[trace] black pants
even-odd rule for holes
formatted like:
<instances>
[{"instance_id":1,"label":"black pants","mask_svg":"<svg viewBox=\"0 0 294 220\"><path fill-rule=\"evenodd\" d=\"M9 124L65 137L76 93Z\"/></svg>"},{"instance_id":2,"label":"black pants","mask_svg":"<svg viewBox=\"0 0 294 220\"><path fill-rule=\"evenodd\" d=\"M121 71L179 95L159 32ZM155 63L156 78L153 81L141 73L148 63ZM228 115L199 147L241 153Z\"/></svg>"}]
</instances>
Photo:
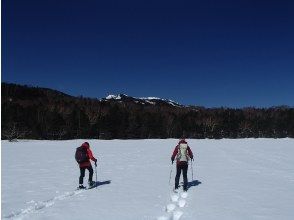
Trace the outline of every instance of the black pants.
<instances>
[{"instance_id":1,"label":"black pants","mask_svg":"<svg viewBox=\"0 0 294 220\"><path fill-rule=\"evenodd\" d=\"M183 164L178 164L177 167L177 171L175 179L175 188L177 189L179 186L179 181L181 173L181 171L183 172L184 188L186 191L188 183L187 177L188 165L189 164L185 163Z\"/></svg>"},{"instance_id":2,"label":"black pants","mask_svg":"<svg viewBox=\"0 0 294 220\"><path fill-rule=\"evenodd\" d=\"M89 180L91 183L93 175L93 170L92 166L88 166L90 167L85 167L81 168L80 166L80 171L79 184L83 184L83 179L85 175L85 170L88 169L89 173Z\"/></svg>"}]
</instances>

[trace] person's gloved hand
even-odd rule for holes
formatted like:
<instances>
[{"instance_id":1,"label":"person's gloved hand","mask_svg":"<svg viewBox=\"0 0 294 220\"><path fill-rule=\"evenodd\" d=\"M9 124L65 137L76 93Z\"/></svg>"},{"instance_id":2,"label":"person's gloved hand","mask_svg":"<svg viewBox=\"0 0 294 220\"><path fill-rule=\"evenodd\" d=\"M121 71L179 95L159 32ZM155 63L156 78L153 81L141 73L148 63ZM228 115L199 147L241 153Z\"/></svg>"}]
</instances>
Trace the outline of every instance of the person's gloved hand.
<instances>
[{"instance_id":1,"label":"person's gloved hand","mask_svg":"<svg viewBox=\"0 0 294 220\"><path fill-rule=\"evenodd\" d=\"M174 160L172 157L171 159L172 165L174 161Z\"/></svg>"},{"instance_id":2,"label":"person's gloved hand","mask_svg":"<svg viewBox=\"0 0 294 220\"><path fill-rule=\"evenodd\" d=\"M95 167L97 167L97 159L95 162Z\"/></svg>"}]
</instances>

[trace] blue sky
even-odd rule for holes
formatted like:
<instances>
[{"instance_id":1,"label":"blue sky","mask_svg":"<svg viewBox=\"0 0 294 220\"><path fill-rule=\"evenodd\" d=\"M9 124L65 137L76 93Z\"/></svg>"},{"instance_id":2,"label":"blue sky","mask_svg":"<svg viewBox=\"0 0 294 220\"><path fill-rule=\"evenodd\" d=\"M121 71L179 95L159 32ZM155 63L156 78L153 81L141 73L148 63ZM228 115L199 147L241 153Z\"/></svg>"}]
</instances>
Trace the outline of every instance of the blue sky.
<instances>
[{"instance_id":1,"label":"blue sky","mask_svg":"<svg viewBox=\"0 0 294 220\"><path fill-rule=\"evenodd\" d=\"M171 99L180 103L210 107L242 107L247 106L266 107L278 105L287 105L294 106L294 1L251 0L213 1L209 0L197 1L146 1L140 0L132 1L64 0L2 0L2 81L56 89L74 96L80 95L101 98L111 94L125 93L131 96L140 97L154 96Z\"/></svg>"}]
</instances>

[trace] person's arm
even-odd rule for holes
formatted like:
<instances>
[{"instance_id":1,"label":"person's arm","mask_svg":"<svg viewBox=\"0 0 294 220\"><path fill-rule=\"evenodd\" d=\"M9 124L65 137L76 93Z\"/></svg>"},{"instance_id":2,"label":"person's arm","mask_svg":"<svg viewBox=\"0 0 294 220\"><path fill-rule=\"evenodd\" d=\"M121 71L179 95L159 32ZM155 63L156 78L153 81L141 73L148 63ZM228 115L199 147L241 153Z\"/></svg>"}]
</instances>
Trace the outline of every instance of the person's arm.
<instances>
[{"instance_id":1,"label":"person's arm","mask_svg":"<svg viewBox=\"0 0 294 220\"><path fill-rule=\"evenodd\" d=\"M90 159L96 163L97 161L97 160L93 155L92 151L88 148L87 151L89 158Z\"/></svg>"},{"instance_id":2,"label":"person's arm","mask_svg":"<svg viewBox=\"0 0 294 220\"><path fill-rule=\"evenodd\" d=\"M193 152L191 150L189 146L188 145L187 151L188 150L189 157L190 157L192 161L194 157L193 155Z\"/></svg>"}]
</instances>

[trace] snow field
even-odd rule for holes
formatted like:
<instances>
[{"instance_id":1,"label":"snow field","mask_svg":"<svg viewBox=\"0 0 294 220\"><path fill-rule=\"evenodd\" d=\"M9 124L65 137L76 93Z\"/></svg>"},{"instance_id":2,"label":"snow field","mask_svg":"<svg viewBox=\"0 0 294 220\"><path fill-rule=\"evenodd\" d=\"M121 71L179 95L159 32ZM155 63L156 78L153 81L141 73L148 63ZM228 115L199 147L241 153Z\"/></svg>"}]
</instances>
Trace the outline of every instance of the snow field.
<instances>
[{"instance_id":1,"label":"snow field","mask_svg":"<svg viewBox=\"0 0 294 220\"><path fill-rule=\"evenodd\" d=\"M75 220L82 219L140 219L147 220L151 219L186 220L203 219L207 220L220 219L232 220L239 219L267 219L271 220L282 219L294 219L293 205L294 201L294 139L286 139L187 140L195 156L193 164L194 180L192 180L190 164L188 172L189 189L186 193L182 192L174 194L171 189L174 184L175 166L173 170L171 180L169 185L170 165L170 157L177 142L174 138L165 140L80 140L58 141L21 141L12 143L2 140L2 219L43 219L71 219ZM74 159L75 148L81 145L84 141L88 141L94 154L98 159L98 187L93 189L79 191L75 190L78 185L79 169ZM88 171L83 181L87 183Z\"/></svg>"}]
</instances>

